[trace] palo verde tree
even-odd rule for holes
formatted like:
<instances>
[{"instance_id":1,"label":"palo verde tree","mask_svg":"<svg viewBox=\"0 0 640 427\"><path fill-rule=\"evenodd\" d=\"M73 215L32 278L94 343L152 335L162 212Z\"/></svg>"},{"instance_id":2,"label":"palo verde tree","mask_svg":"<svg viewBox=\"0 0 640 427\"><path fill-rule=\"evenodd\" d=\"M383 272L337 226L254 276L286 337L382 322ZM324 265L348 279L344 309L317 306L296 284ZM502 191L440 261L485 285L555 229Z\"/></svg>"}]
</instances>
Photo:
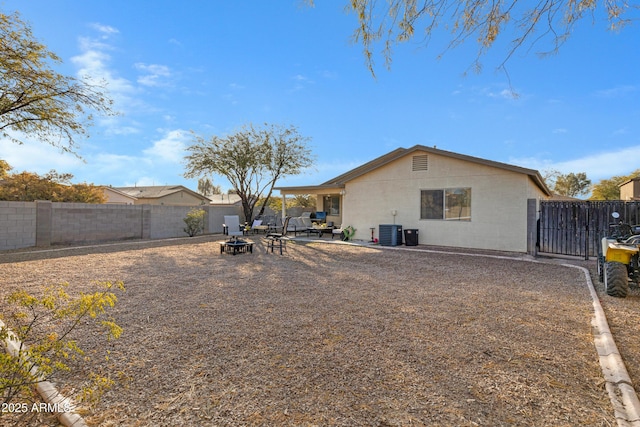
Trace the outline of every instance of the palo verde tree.
<instances>
[{"instance_id":1,"label":"palo verde tree","mask_svg":"<svg viewBox=\"0 0 640 427\"><path fill-rule=\"evenodd\" d=\"M101 282L94 285L96 291L73 296L68 291L69 284L65 283L43 287L37 294L21 290L10 293L2 302L3 311L0 315L0 343L7 345L5 350L0 351L0 400L3 409L0 415L0 425L34 425L33 418L40 411L31 409L42 400L35 388L37 384L51 379L56 373L68 371L79 362L92 358L83 351L73 334L90 319L95 321L99 327L94 333L104 332L107 340L118 338L122 332L122 328L107 316L107 311L114 307L117 301L116 292L125 290L122 282ZM89 373L89 381L85 383L75 396L68 396L91 406L96 404L103 392L114 383L109 377L108 351L94 359L99 370ZM64 412L69 412L72 408L58 408Z\"/></svg>"},{"instance_id":2,"label":"palo verde tree","mask_svg":"<svg viewBox=\"0 0 640 427\"><path fill-rule=\"evenodd\" d=\"M0 12L0 135L20 144L24 135L72 153L76 152L76 138L88 136L86 128L93 122L92 112L108 115L114 114L111 109L112 101L106 94L102 86L89 83L88 79L79 80L75 78L57 73L51 66L61 62L61 59L34 38L31 28L15 13L7 15Z\"/></svg>"},{"instance_id":3,"label":"palo verde tree","mask_svg":"<svg viewBox=\"0 0 640 427\"><path fill-rule=\"evenodd\" d=\"M40 401L33 387L60 371L69 370L71 361L82 361L88 358L70 334L86 326L88 319L98 319L115 304L116 298L112 290L123 285L106 282L102 291L74 296L66 292L66 285L46 288L40 298L19 289L1 302L0 323L0 392L2 425L33 425L31 418L39 413L29 408L27 403ZM0 138L7 138L20 145L26 136L76 155L76 138L87 136L87 127L93 123L92 113L111 115L111 101L101 86L57 73L52 67L61 62L60 58L35 39L29 25L22 21L17 13L7 14L0 12ZM43 179L33 174L9 174L11 168L6 161L0 159L0 192L13 191L12 184L22 185L21 191L29 193L35 187L44 187L55 193L66 193L69 186L63 185L72 175L52 173ZM85 401L94 401L111 379L94 372L91 376L93 386L82 387L81 395ZM99 321L107 329L109 338L117 338L122 330L112 319ZM81 183L79 193L92 192L92 188ZM12 405L16 412L4 411ZM15 200L15 194L9 194L10 200Z\"/></svg>"},{"instance_id":4,"label":"palo verde tree","mask_svg":"<svg viewBox=\"0 0 640 427\"><path fill-rule=\"evenodd\" d=\"M384 58L386 66L390 67L394 46L416 39L427 46L438 28L450 32L449 41L444 50L453 48L470 39L476 40L479 49L473 65L477 72L481 70L480 58L491 48L501 35L506 34L511 38L511 44L500 67L504 69L505 64L520 47L528 50L540 41L549 42L550 46L543 48L543 54L555 53L570 36L577 23L586 17L595 21L601 17L607 22L610 29L619 29L638 16L638 3L627 0L558 0L554 1L538 0L523 2L517 0L495 1L471 0L462 2L458 0L388 0L384 1L366 0L349 0L345 10L356 14L358 23L353 35L353 41L362 44L367 65L374 74L374 51L379 48ZM306 0L312 5L314 0Z\"/></svg>"},{"instance_id":5,"label":"palo verde tree","mask_svg":"<svg viewBox=\"0 0 640 427\"><path fill-rule=\"evenodd\" d=\"M307 144L309 138L300 135L296 127L264 124L261 128L249 124L234 133L223 137L213 136L209 140L195 135L195 143L187 149L185 178L195 178L209 174L217 174L228 179L241 199L245 221L252 222L255 205L261 200L261 207L258 215L262 214L277 181L286 176L300 174L304 168L310 167L313 163L313 158Z\"/></svg>"}]
</instances>

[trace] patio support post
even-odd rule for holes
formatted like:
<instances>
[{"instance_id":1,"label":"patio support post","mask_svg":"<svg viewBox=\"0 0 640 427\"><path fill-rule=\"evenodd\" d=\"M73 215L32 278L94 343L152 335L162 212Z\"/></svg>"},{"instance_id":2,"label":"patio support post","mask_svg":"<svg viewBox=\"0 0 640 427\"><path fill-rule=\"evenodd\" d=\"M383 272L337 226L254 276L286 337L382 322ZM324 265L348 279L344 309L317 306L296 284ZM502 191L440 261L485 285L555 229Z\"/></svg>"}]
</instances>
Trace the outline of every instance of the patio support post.
<instances>
[{"instance_id":1,"label":"patio support post","mask_svg":"<svg viewBox=\"0 0 640 427\"><path fill-rule=\"evenodd\" d=\"M282 193L282 218L283 222L286 217L286 194L284 193Z\"/></svg>"},{"instance_id":2,"label":"patio support post","mask_svg":"<svg viewBox=\"0 0 640 427\"><path fill-rule=\"evenodd\" d=\"M36 210L36 220L35 243L37 247L43 247L50 246L52 241L52 231L53 227L52 220L53 216L52 201L38 200L35 202Z\"/></svg>"}]
</instances>

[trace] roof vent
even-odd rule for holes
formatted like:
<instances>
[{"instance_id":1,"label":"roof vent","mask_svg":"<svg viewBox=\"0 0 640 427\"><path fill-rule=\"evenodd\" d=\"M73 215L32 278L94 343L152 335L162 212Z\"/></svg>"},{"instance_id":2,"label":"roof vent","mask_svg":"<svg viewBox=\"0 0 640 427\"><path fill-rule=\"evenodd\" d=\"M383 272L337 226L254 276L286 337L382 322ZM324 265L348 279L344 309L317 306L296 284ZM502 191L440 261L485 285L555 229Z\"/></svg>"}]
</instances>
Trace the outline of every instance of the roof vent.
<instances>
[{"instance_id":1,"label":"roof vent","mask_svg":"<svg viewBox=\"0 0 640 427\"><path fill-rule=\"evenodd\" d=\"M428 169L428 155L416 155L418 156L413 156L412 163L412 171L427 171Z\"/></svg>"}]
</instances>

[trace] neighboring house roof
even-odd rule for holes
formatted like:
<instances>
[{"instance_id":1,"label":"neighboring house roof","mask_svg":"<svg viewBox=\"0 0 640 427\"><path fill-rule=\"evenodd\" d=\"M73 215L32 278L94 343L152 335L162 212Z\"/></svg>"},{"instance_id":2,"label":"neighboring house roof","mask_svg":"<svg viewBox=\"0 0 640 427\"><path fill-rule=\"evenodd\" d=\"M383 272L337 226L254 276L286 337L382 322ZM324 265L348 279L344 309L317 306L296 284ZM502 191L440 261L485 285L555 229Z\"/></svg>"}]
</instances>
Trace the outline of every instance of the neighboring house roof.
<instances>
[{"instance_id":1,"label":"neighboring house roof","mask_svg":"<svg viewBox=\"0 0 640 427\"><path fill-rule=\"evenodd\" d=\"M640 177L634 177L634 178L627 180L617 186L620 187L621 187L628 184L632 182L638 182L640 181Z\"/></svg>"},{"instance_id":2,"label":"neighboring house roof","mask_svg":"<svg viewBox=\"0 0 640 427\"><path fill-rule=\"evenodd\" d=\"M165 197L169 195L183 191L188 193L195 197L208 202L208 198L181 185L174 186L145 186L123 187L115 187L115 189L125 194L141 199L157 199Z\"/></svg>"},{"instance_id":3,"label":"neighboring house roof","mask_svg":"<svg viewBox=\"0 0 640 427\"><path fill-rule=\"evenodd\" d=\"M561 195L556 193L552 193L550 199L548 200L553 201L583 201L583 199L581 199L569 196Z\"/></svg>"},{"instance_id":4,"label":"neighboring house roof","mask_svg":"<svg viewBox=\"0 0 640 427\"><path fill-rule=\"evenodd\" d=\"M211 200L210 205L237 205L241 204L241 197L237 194L214 194L208 197Z\"/></svg>"},{"instance_id":5,"label":"neighboring house roof","mask_svg":"<svg viewBox=\"0 0 640 427\"><path fill-rule=\"evenodd\" d=\"M105 191L114 193L126 198L130 199L133 201L137 200L137 197L133 196L122 191L117 188L114 188L110 186L101 186L101 188Z\"/></svg>"},{"instance_id":6,"label":"neighboring house roof","mask_svg":"<svg viewBox=\"0 0 640 427\"><path fill-rule=\"evenodd\" d=\"M416 145L407 149L403 148L399 148L375 159L317 186L301 187L281 187L276 189L292 190L293 191L306 189L313 190L317 190L335 188L344 188L345 184L354 179L405 156L417 151L453 158L460 160L528 175L530 178L542 192L548 196L552 194L538 171L508 164L493 161L479 158L421 145Z\"/></svg>"}]
</instances>

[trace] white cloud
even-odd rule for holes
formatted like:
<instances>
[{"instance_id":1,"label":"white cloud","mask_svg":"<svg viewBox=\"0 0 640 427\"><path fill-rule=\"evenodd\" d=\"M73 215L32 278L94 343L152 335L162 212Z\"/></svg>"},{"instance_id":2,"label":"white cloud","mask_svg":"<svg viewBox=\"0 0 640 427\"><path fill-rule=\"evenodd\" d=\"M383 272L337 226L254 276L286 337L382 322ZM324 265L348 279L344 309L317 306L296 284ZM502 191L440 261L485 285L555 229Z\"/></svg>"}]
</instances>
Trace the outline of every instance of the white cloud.
<instances>
[{"instance_id":1,"label":"white cloud","mask_svg":"<svg viewBox=\"0 0 640 427\"><path fill-rule=\"evenodd\" d=\"M113 27L106 25L105 25L98 23L92 23L94 24L90 24L91 28L92 28L99 32L103 34L103 38L107 38L111 35L120 33L119 32L119 30Z\"/></svg>"},{"instance_id":2,"label":"white cloud","mask_svg":"<svg viewBox=\"0 0 640 427\"><path fill-rule=\"evenodd\" d=\"M0 140L0 153L2 153L2 159L6 161L14 168L12 172L19 172L26 171L41 174L46 173L53 169L59 172L68 172L74 168L80 167L84 165L81 159L69 153L64 153L60 150L44 143L21 138L25 140L24 144L18 144L6 139Z\"/></svg>"},{"instance_id":3,"label":"white cloud","mask_svg":"<svg viewBox=\"0 0 640 427\"><path fill-rule=\"evenodd\" d=\"M155 178L147 176L144 176L140 177L134 181L130 181L125 183L124 186L149 186L162 185L167 183L162 183L157 181Z\"/></svg>"},{"instance_id":4,"label":"white cloud","mask_svg":"<svg viewBox=\"0 0 640 427\"><path fill-rule=\"evenodd\" d=\"M512 90L504 89L500 91L496 93L497 92L490 92L489 91L488 96L495 98L509 99L513 99L517 97L516 96L515 94Z\"/></svg>"},{"instance_id":5,"label":"white cloud","mask_svg":"<svg viewBox=\"0 0 640 427\"><path fill-rule=\"evenodd\" d=\"M315 81L303 75L299 74L297 74L291 78L295 83L294 87L293 87L292 91L298 91L303 89L308 85L316 84L315 83Z\"/></svg>"},{"instance_id":6,"label":"white cloud","mask_svg":"<svg viewBox=\"0 0 640 427\"><path fill-rule=\"evenodd\" d=\"M477 95L494 99L502 99L510 101L522 99L524 95L520 92L515 89L507 87L503 85L494 84L481 87L475 87L471 88L471 94ZM457 95L463 91L459 88L454 94Z\"/></svg>"},{"instance_id":7,"label":"white cloud","mask_svg":"<svg viewBox=\"0 0 640 427\"><path fill-rule=\"evenodd\" d=\"M80 53L70 59L77 68L77 76L95 85L104 86L109 97L114 101L113 108L120 115L107 117L103 116L95 118L97 125L104 129L107 135L128 135L140 133L140 124L131 118L141 111L147 114L152 110L141 98L142 91L136 83L120 75L114 70L112 54L116 50L109 38L114 34L119 33L118 29L103 24L94 24L90 27L100 34L78 38L78 44ZM168 68L161 66L140 64L140 68L149 74L139 83L149 85L158 84L159 78L170 73Z\"/></svg>"},{"instance_id":8,"label":"white cloud","mask_svg":"<svg viewBox=\"0 0 640 427\"><path fill-rule=\"evenodd\" d=\"M77 74L79 78L88 80L90 83L99 85L105 84L110 95L114 101L116 110L123 109L133 103L132 95L136 94L136 88L130 81L124 78L116 76L114 72L108 67L112 57L106 51L111 50L110 46L85 37L79 39L81 54L71 58L71 60L78 68Z\"/></svg>"},{"instance_id":9,"label":"white cloud","mask_svg":"<svg viewBox=\"0 0 640 427\"><path fill-rule=\"evenodd\" d=\"M172 75L169 67L157 64L152 64L136 63L133 67L145 74L138 77L137 82L142 85L151 87L168 86L169 84L168 80Z\"/></svg>"},{"instance_id":10,"label":"white cloud","mask_svg":"<svg viewBox=\"0 0 640 427\"><path fill-rule=\"evenodd\" d=\"M159 160L165 162L181 162L184 158L186 146L186 142L191 138L188 132L179 129L176 130L167 131L162 139L155 141L152 147L146 149L142 152L153 160Z\"/></svg>"},{"instance_id":11,"label":"white cloud","mask_svg":"<svg viewBox=\"0 0 640 427\"><path fill-rule=\"evenodd\" d=\"M509 160L509 163L541 171L550 170L557 170L562 173L579 172L585 172L590 180L595 183L603 179L607 179L613 176L626 175L637 169L637 164L623 160L628 159L635 159L640 158L640 146L633 146L614 151L614 150L590 154L585 156L570 160L555 162L549 159L531 157L527 158L513 158Z\"/></svg>"},{"instance_id":12,"label":"white cloud","mask_svg":"<svg viewBox=\"0 0 640 427\"><path fill-rule=\"evenodd\" d=\"M124 170L129 170L140 165L142 159L134 156L109 153L99 153L91 158L91 163L93 167L101 173L107 174Z\"/></svg>"}]
</instances>

